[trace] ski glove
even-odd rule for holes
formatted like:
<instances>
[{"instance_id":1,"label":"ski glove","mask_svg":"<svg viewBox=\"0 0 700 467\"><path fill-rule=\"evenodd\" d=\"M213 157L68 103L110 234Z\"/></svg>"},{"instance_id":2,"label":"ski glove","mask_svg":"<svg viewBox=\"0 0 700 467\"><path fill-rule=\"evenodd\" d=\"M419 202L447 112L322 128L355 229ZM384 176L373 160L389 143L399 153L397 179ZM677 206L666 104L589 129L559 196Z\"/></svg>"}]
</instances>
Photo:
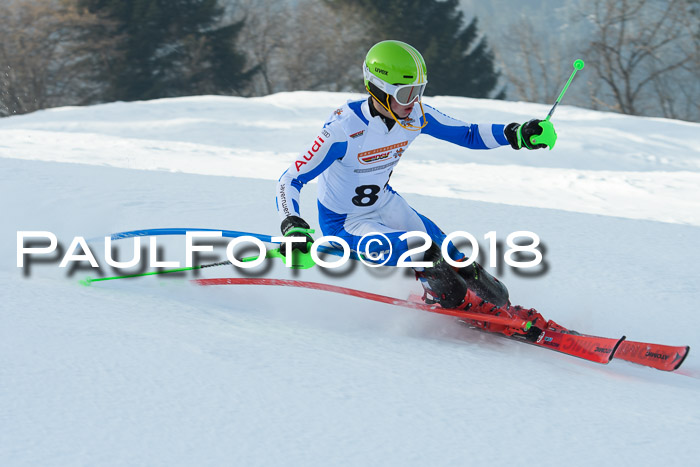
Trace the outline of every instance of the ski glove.
<instances>
[{"instance_id":1,"label":"ski glove","mask_svg":"<svg viewBox=\"0 0 700 467\"><path fill-rule=\"evenodd\" d=\"M530 138L542 135L545 130L549 135L553 135L553 139L549 145L551 150L556 140L556 134L554 131L553 126L550 122L537 119L533 119L521 125L517 123L511 123L506 126L504 130L504 134L507 140L513 149L519 150L523 146L529 150L534 149L546 148L549 144L537 143L533 143Z\"/></svg>"},{"instance_id":2,"label":"ski glove","mask_svg":"<svg viewBox=\"0 0 700 467\"><path fill-rule=\"evenodd\" d=\"M303 243L299 242L292 244L292 250L298 250L305 254L309 252L309 242L313 244L314 240L310 234L315 231L301 218L297 216L289 216L284 219L281 224L281 231L284 237L306 237L307 242ZM287 244L283 243L280 247L280 253L286 257L286 252Z\"/></svg>"}]
</instances>

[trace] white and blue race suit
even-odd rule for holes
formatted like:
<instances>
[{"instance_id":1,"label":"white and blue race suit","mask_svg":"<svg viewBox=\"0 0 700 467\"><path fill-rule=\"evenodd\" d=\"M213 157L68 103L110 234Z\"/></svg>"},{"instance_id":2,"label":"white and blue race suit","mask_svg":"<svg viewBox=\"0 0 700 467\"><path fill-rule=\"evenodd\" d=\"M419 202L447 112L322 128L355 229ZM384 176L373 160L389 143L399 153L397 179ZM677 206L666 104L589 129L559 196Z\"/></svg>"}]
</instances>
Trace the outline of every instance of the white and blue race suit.
<instances>
[{"instance_id":1,"label":"white and blue race suit","mask_svg":"<svg viewBox=\"0 0 700 467\"><path fill-rule=\"evenodd\" d=\"M470 149L489 149L508 145L502 124L468 124L445 115L423 103L427 124L421 131L412 131L395 124L389 130L380 116L371 116L368 99L348 102L331 115L315 139L281 176L277 186L277 207L282 220L289 216L300 216L299 207L300 191L305 184L318 177L318 200L319 222L323 234L341 237L357 252L367 253L385 265L396 265L398 259L410 246L398 238L408 231L425 231L439 247L446 236L432 221L412 209L404 199L391 188L388 179L408 147L419 134L426 134ZM384 234L392 243L392 252L388 261L384 256L388 250L386 242L371 242L367 252L358 244L362 237L373 232ZM402 121L420 127L424 122L420 107L416 105L410 115ZM450 244L449 254L455 261L465 256Z\"/></svg>"}]
</instances>

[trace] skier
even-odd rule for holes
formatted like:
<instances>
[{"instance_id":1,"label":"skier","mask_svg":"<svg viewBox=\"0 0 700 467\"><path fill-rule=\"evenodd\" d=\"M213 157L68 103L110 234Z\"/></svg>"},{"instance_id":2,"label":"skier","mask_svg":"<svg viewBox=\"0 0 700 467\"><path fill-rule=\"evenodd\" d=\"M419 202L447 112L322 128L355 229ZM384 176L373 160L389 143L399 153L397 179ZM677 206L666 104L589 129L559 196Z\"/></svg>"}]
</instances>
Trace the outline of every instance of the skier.
<instances>
[{"instance_id":1,"label":"skier","mask_svg":"<svg viewBox=\"0 0 700 467\"><path fill-rule=\"evenodd\" d=\"M445 115L420 101L428 83L426 65L420 53L410 45L395 40L376 43L368 52L363 67L364 83L369 95L367 99L350 101L332 113L315 139L281 176L278 183L276 200L284 236L306 237L308 242L313 242L310 226L301 216L299 209L300 191L305 184L319 176L318 199L319 223L323 234L340 237L348 243L352 250L388 265L396 265L399 257L417 245L398 238L409 230L426 232L434 242L425 253L411 255L411 260L433 262L433 267L415 268L417 277L424 289L424 300L448 308L466 308L499 314L505 309L512 314L506 287L475 262L464 268L454 268L444 260L440 248L446 236L432 221L414 210L389 184L390 176L407 148L418 135L425 134L471 149L491 149L507 145L517 150L521 148L534 149L545 148L545 144L533 144L530 138L541 134L546 127L553 133L550 122L534 119L522 124L468 124ZM534 327L544 328L546 324L539 313L517 307L517 312L532 320ZM386 242L372 242L371 232L383 234L391 243L391 254L388 259ZM462 261L466 257L450 243L448 249L451 260ZM308 253L309 243L294 243L293 248ZM359 240L366 235L362 245Z\"/></svg>"}]
</instances>

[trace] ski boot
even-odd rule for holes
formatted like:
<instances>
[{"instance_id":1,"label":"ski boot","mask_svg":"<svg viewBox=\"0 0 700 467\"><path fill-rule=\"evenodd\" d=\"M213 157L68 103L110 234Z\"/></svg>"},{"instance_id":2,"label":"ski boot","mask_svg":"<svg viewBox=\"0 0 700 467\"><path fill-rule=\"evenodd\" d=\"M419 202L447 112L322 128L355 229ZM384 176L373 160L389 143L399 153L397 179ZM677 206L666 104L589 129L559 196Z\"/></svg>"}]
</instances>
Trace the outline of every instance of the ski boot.
<instances>
[{"instance_id":1,"label":"ski boot","mask_svg":"<svg viewBox=\"0 0 700 467\"><path fill-rule=\"evenodd\" d=\"M428 304L438 304L445 308L456 308L463 304L465 295L468 289L467 285L463 278L456 273L453 267L448 264L442 256L439 248L434 243L426 252L424 256L424 261L428 261L433 263L432 267L426 268L421 271L415 271L416 277L420 282L424 290L423 300Z\"/></svg>"},{"instance_id":2,"label":"ski boot","mask_svg":"<svg viewBox=\"0 0 700 467\"><path fill-rule=\"evenodd\" d=\"M473 290L468 289L464 297L464 302L459 308L463 310L486 315L512 317L515 315L509 311L507 307L500 307L480 297ZM517 332L522 332L522 330L514 329L504 325L473 320L461 320L461 322L477 328L491 332L501 333L509 336Z\"/></svg>"},{"instance_id":3,"label":"ski boot","mask_svg":"<svg viewBox=\"0 0 700 467\"><path fill-rule=\"evenodd\" d=\"M535 342L541 333L546 330L557 331L555 332L577 335L581 335L576 331L572 330L560 325L552 320L546 320L536 309L527 309L520 306L512 306L508 308L517 316L531 321L532 325L528 333L521 335L527 340L531 342Z\"/></svg>"},{"instance_id":4,"label":"ski boot","mask_svg":"<svg viewBox=\"0 0 700 467\"><path fill-rule=\"evenodd\" d=\"M423 299L426 303L431 304L437 303L446 308L454 308L464 303L464 296L468 289L473 291L477 296L496 306L505 306L509 305L508 296L508 291L504 284L484 270L482 266L475 262L463 268L456 268L446 263L439 248L434 243L425 254L424 260L433 262L434 266L420 271L416 271L416 276L420 281L425 291ZM457 261L464 261L466 258Z\"/></svg>"},{"instance_id":5,"label":"ski boot","mask_svg":"<svg viewBox=\"0 0 700 467\"><path fill-rule=\"evenodd\" d=\"M548 329L560 331L564 328L551 321L547 321L536 309L527 309L520 306L512 306L509 304L500 307L487 301L480 297L470 289L465 296L464 303L460 308L470 311L489 315L521 318L530 321L532 324L529 330L525 333L519 328L513 328L503 325L472 320L468 322L462 321L474 327L491 332L499 333L509 336L521 337L526 340L533 342L540 336L543 330Z\"/></svg>"},{"instance_id":6,"label":"ski boot","mask_svg":"<svg viewBox=\"0 0 700 467\"><path fill-rule=\"evenodd\" d=\"M458 273L465 281L469 289L476 293L476 295L489 302L499 307L506 306L510 303L508 290L503 283L483 269L481 265L474 261L473 263L465 267L456 269ZM462 261L467 258L463 258Z\"/></svg>"},{"instance_id":7,"label":"ski boot","mask_svg":"<svg viewBox=\"0 0 700 467\"><path fill-rule=\"evenodd\" d=\"M465 303L471 303L471 310L493 315L515 316L530 321L532 325L528 333L524 334L518 329L510 329L505 326L483 323L477 327L493 332L498 332L508 335L522 335L528 340L536 340L544 329L549 328L549 323L536 309L527 309L520 306L514 306L510 304L508 290L504 284L485 270L479 263L475 262L468 266L457 270L459 275L464 278L470 291L474 292L475 297L465 296ZM555 326L560 327L554 323Z\"/></svg>"},{"instance_id":8,"label":"ski boot","mask_svg":"<svg viewBox=\"0 0 700 467\"><path fill-rule=\"evenodd\" d=\"M521 329L498 324L476 321L461 321L477 328L510 336L515 334L524 336L525 339L534 341L549 324L535 309L526 309L520 306L510 306L508 291L504 284L487 272L476 262L463 268L453 268L443 258L439 248L433 245L425 254L424 260L432 262L434 266L420 271L416 271L416 275L424 289L423 301L429 304L438 304L445 308L457 309L490 315L522 318L532 322L530 330L524 335ZM557 328L563 328L552 322Z\"/></svg>"}]
</instances>

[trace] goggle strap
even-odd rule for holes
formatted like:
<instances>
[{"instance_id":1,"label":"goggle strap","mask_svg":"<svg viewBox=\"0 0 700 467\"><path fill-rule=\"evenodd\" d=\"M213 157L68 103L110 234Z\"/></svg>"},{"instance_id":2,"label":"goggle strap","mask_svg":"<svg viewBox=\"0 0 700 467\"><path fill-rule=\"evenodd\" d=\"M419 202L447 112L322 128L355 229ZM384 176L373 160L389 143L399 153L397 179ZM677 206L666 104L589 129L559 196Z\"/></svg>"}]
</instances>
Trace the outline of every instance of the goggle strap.
<instances>
[{"instance_id":1,"label":"goggle strap","mask_svg":"<svg viewBox=\"0 0 700 467\"><path fill-rule=\"evenodd\" d=\"M424 122L422 126L418 127L409 124L403 125L400 121L394 114L390 107L389 98L390 97L387 93L387 106L371 92L367 86L367 90L373 98L383 106L391 115L394 120L403 128L410 131L418 131L425 127L428 123L425 115L421 100L418 101L420 106Z\"/></svg>"},{"instance_id":2,"label":"goggle strap","mask_svg":"<svg viewBox=\"0 0 700 467\"><path fill-rule=\"evenodd\" d=\"M418 101L421 111L424 123L419 127L408 124L404 125L399 120L394 114L390 107L389 97L391 94L386 87L387 83L377 77L370 72L366 62L363 62L363 70L367 80L377 86L380 90L386 94L387 98L386 104L374 95L367 84L366 88L370 95L386 109L395 121L397 123L403 128L410 131L418 131L425 127L428 124L422 104L422 95L418 97ZM421 85L425 86L428 82L426 81ZM397 88L393 84L392 87ZM395 89L395 92L399 91Z\"/></svg>"},{"instance_id":3,"label":"goggle strap","mask_svg":"<svg viewBox=\"0 0 700 467\"><path fill-rule=\"evenodd\" d=\"M389 112L393 115L390 108L385 105L380 99L375 96L369 88L368 86L367 89L367 90L374 99L378 102ZM389 96L387 93L387 104Z\"/></svg>"}]
</instances>

